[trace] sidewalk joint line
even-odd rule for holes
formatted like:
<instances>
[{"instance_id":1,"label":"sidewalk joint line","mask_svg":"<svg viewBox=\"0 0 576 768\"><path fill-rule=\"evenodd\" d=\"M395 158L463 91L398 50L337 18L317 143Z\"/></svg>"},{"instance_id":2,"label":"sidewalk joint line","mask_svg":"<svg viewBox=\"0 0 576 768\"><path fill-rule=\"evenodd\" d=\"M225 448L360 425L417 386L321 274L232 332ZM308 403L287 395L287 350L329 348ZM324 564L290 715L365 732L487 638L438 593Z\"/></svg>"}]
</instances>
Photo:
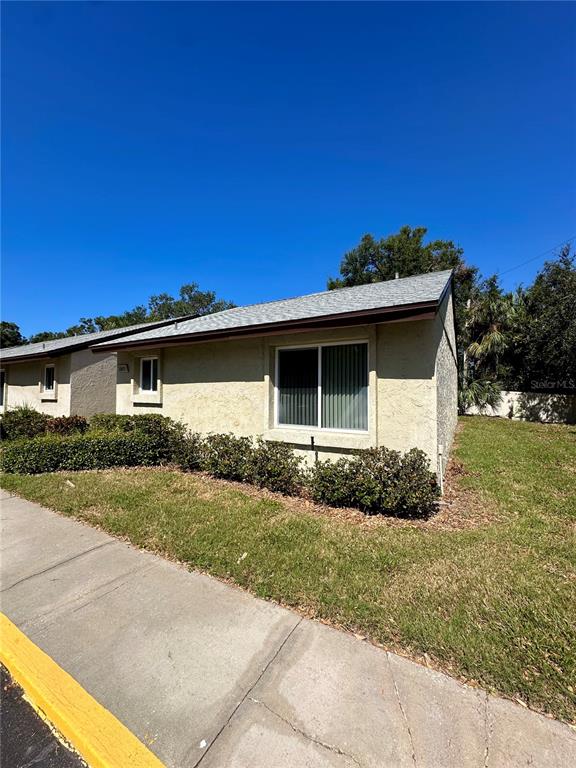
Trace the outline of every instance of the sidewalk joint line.
<instances>
[{"instance_id":1,"label":"sidewalk joint line","mask_svg":"<svg viewBox=\"0 0 576 768\"><path fill-rule=\"evenodd\" d=\"M218 731L197 762L195 763L194 768L197 768L204 759L212 747L229 724L242 704L249 698L251 693L278 656L292 635L302 622L304 617L299 617L298 621L294 625L280 644L277 650L266 664L253 684L249 688L230 714L226 721Z\"/></svg>"},{"instance_id":2,"label":"sidewalk joint line","mask_svg":"<svg viewBox=\"0 0 576 768\"><path fill-rule=\"evenodd\" d=\"M489 720L489 695L486 691L485 694L484 719L485 737L484 765L484 768L488 768L490 743L492 733L492 729Z\"/></svg>"},{"instance_id":3,"label":"sidewalk joint line","mask_svg":"<svg viewBox=\"0 0 576 768\"><path fill-rule=\"evenodd\" d=\"M111 539L67 558L44 569L29 575L18 580L9 586L0 590L0 594L6 592L15 587L27 581L42 575L58 568L66 564L111 544L116 543L114 539Z\"/></svg>"},{"instance_id":4,"label":"sidewalk joint line","mask_svg":"<svg viewBox=\"0 0 576 768\"><path fill-rule=\"evenodd\" d=\"M396 695L399 707L406 725L406 727L410 742L412 751L412 760L415 767L417 764L414 743L410 726L406 712L402 703L399 690L393 668L390 659L390 653L386 650L386 656Z\"/></svg>"}]
</instances>

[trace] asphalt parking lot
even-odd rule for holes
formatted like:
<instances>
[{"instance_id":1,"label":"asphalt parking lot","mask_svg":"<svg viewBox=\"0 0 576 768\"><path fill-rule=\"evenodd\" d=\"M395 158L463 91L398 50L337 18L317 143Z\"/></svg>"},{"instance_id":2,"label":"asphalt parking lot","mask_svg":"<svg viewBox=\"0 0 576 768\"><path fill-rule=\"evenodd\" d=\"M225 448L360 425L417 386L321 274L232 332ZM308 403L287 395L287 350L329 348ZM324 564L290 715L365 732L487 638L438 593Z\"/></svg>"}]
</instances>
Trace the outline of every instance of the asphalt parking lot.
<instances>
[{"instance_id":1,"label":"asphalt parking lot","mask_svg":"<svg viewBox=\"0 0 576 768\"><path fill-rule=\"evenodd\" d=\"M85 768L86 764L58 740L49 727L36 713L30 705L23 697L23 692L19 685L15 683L6 669L0 665L1 696L0 701L0 764L8 768L72 768Z\"/></svg>"}]
</instances>

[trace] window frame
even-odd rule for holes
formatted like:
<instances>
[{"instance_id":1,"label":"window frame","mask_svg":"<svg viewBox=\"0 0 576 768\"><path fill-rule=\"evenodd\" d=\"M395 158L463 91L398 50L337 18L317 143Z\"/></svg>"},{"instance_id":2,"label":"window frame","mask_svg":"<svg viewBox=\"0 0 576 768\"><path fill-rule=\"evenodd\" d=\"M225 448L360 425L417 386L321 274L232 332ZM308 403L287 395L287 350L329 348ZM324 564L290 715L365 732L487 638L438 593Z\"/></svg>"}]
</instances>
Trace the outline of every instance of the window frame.
<instances>
[{"instance_id":1,"label":"window frame","mask_svg":"<svg viewBox=\"0 0 576 768\"><path fill-rule=\"evenodd\" d=\"M4 409L6 405L7 383L7 368L0 368L0 397L1 401L0 405L0 409Z\"/></svg>"},{"instance_id":2,"label":"window frame","mask_svg":"<svg viewBox=\"0 0 576 768\"><path fill-rule=\"evenodd\" d=\"M142 394L153 395L158 395L159 391L160 369L159 357L157 356L140 357L138 389L138 392ZM156 361L156 380L155 378L156 388L145 389L142 387L143 375L143 367L144 363L149 361L151 362ZM152 364L151 377L151 386L153 382L152 372L153 374L153 366Z\"/></svg>"},{"instance_id":3,"label":"window frame","mask_svg":"<svg viewBox=\"0 0 576 768\"><path fill-rule=\"evenodd\" d=\"M45 364L43 368L42 389L42 393L51 397L55 397L56 393L56 368L55 364L51 363L52 364ZM48 369L52 369L53 373L52 382L52 387L47 389L46 382L46 374Z\"/></svg>"},{"instance_id":4,"label":"window frame","mask_svg":"<svg viewBox=\"0 0 576 768\"><path fill-rule=\"evenodd\" d=\"M367 435L370 431L370 418L371 414L370 399L370 339L362 338L331 342L322 342L306 344L288 345L282 345L275 347L274 399L274 428L280 429L316 431L330 433L346 433L358 435ZM322 427L322 348L330 347L362 344L367 347L366 363L367 367L367 429L361 429ZM281 350L301 350L317 348L318 361L317 365L318 379L318 386L317 425L296 425L279 423L279 395L280 391L279 384L279 354Z\"/></svg>"}]
</instances>

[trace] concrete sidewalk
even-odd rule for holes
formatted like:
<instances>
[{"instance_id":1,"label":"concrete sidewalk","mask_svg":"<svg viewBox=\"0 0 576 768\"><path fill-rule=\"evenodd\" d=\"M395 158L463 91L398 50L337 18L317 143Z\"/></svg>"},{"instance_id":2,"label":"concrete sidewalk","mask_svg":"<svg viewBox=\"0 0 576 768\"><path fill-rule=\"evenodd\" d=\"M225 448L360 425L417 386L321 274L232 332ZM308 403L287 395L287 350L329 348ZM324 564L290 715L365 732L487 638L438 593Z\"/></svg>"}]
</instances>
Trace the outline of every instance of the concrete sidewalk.
<instances>
[{"instance_id":1,"label":"concrete sidewalk","mask_svg":"<svg viewBox=\"0 0 576 768\"><path fill-rule=\"evenodd\" d=\"M530 712L520 706L459 684L453 679L252 596L243 591L139 551L96 530L4 493L1 498L2 516L1 563L1 610L101 703L113 713L168 766L214 768L399 768L408 767L473 768L566 768L576 764L576 735L569 727Z\"/></svg>"}]
</instances>

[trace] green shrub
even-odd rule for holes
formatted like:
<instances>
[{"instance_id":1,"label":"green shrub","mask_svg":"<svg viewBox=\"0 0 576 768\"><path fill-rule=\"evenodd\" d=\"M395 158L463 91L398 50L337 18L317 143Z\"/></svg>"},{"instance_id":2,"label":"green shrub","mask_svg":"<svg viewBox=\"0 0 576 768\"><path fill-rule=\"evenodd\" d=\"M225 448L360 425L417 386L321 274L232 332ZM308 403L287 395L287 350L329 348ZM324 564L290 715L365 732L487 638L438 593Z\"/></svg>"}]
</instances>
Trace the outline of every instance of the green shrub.
<instances>
[{"instance_id":1,"label":"green shrub","mask_svg":"<svg viewBox=\"0 0 576 768\"><path fill-rule=\"evenodd\" d=\"M7 411L2 415L0 425L0 431L2 439L9 440L15 440L23 438L31 438L44 433L46 429L46 425L50 418L48 415L39 412L30 406L24 405Z\"/></svg>"},{"instance_id":2,"label":"green shrub","mask_svg":"<svg viewBox=\"0 0 576 768\"><path fill-rule=\"evenodd\" d=\"M99 413L92 416L90 420L90 430L106 432L117 432L115 431L131 432L135 430L134 421L134 417L130 415L123 415Z\"/></svg>"},{"instance_id":3,"label":"green shrub","mask_svg":"<svg viewBox=\"0 0 576 768\"><path fill-rule=\"evenodd\" d=\"M74 434L81 434L87 431L88 427L88 421L82 416L73 415L71 416L64 416L49 419L46 423L46 433L57 434L62 436L66 436Z\"/></svg>"},{"instance_id":4,"label":"green shrub","mask_svg":"<svg viewBox=\"0 0 576 768\"><path fill-rule=\"evenodd\" d=\"M239 481L246 481L249 473L249 464L253 447L251 438L245 437L237 437L232 434L214 434L206 437L203 442L203 451L202 466L209 473L216 477Z\"/></svg>"},{"instance_id":5,"label":"green shrub","mask_svg":"<svg viewBox=\"0 0 576 768\"><path fill-rule=\"evenodd\" d=\"M90 424L90 432L104 434L141 434L152 438L163 445L162 454L162 459L168 461L173 459L178 448L185 435L185 429L184 425L168 417L158 414L117 415L112 414L97 414L92 417Z\"/></svg>"},{"instance_id":6,"label":"green shrub","mask_svg":"<svg viewBox=\"0 0 576 768\"><path fill-rule=\"evenodd\" d=\"M64 470L76 470L99 469L121 466L152 466L160 464L164 461L165 451L164 443L151 436L136 432L124 434L118 432L109 434L90 433L66 437L51 435L14 441L7 445L2 452L1 459L2 470L9 473L34 474Z\"/></svg>"},{"instance_id":7,"label":"green shrub","mask_svg":"<svg viewBox=\"0 0 576 768\"><path fill-rule=\"evenodd\" d=\"M248 481L260 487L265 487L272 491L291 495L297 494L303 483L303 475L300 467L302 459L296 456L289 445L278 442L272 442L259 438L249 453L246 470Z\"/></svg>"},{"instance_id":8,"label":"green shrub","mask_svg":"<svg viewBox=\"0 0 576 768\"><path fill-rule=\"evenodd\" d=\"M309 474L309 485L312 496L316 501L333 506L347 506L356 507L368 513L383 513L406 517L426 517L433 513L439 493L435 475L429 470L429 462L424 452L414 448L403 456L398 452L383 448L365 450L351 458L343 458L333 462L318 462Z\"/></svg>"},{"instance_id":9,"label":"green shrub","mask_svg":"<svg viewBox=\"0 0 576 768\"><path fill-rule=\"evenodd\" d=\"M204 465L204 444L201 436L197 433L188 431L176 442L173 454L173 460L182 471L195 471L203 469Z\"/></svg>"}]
</instances>

